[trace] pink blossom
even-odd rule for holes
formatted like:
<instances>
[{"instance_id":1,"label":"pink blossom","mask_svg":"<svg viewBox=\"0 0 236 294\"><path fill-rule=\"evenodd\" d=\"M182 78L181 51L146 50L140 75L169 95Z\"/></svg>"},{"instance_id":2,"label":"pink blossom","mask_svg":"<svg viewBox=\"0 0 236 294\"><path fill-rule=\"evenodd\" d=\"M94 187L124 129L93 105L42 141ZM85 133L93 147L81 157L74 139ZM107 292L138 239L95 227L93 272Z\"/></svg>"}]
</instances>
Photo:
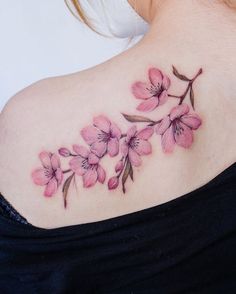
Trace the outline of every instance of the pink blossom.
<instances>
[{"instance_id":1,"label":"pink blossom","mask_svg":"<svg viewBox=\"0 0 236 294\"><path fill-rule=\"evenodd\" d=\"M108 189L111 190L116 189L118 187L119 183L119 178L117 176L113 176L115 177L110 178L108 182Z\"/></svg>"},{"instance_id":2,"label":"pink blossom","mask_svg":"<svg viewBox=\"0 0 236 294\"><path fill-rule=\"evenodd\" d=\"M122 145L121 148L122 153L125 158L128 155L130 161L132 165L136 166L140 166L141 164L141 158L140 156L149 154L152 152L152 148L150 142L146 141L152 136L153 132L153 128L151 127L147 127L139 131L137 131L137 127L136 126L132 126L128 131L125 140Z\"/></svg>"},{"instance_id":3,"label":"pink blossom","mask_svg":"<svg viewBox=\"0 0 236 294\"><path fill-rule=\"evenodd\" d=\"M124 167L124 165L123 160L121 160L116 164L115 169L115 171L118 172L122 171Z\"/></svg>"},{"instance_id":4,"label":"pink blossom","mask_svg":"<svg viewBox=\"0 0 236 294\"><path fill-rule=\"evenodd\" d=\"M170 85L170 79L163 73L158 69L156 68L150 68L148 72L149 78L149 82L137 82L132 85L132 92L137 99L141 99L146 101L139 104L137 108L138 110L146 112L154 110L157 106L164 104L167 101L168 97L167 90L169 89Z\"/></svg>"},{"instance_id":5,"label":"pink blossom","mask_svg":"<svg viewBox=\"0 0 236 294\"><path fill-rule=\"evenodd\" d=\"M156 125L155 128L156 133L162 135L162 147L164 152L172 152L174 148L175 143L182 147L186 148L190 147L193 141L193 130L198 129L202 122L200 117L194 113L189 113L189 106L186 104L182 104L173 108L168 116L164 117L161 122Z\"/></svg>"},{"instance_id":6,"label":"pink blossom","mask_svg":"<svg viewBox=\"0 0 236 294\"><path fill-rule=\"evenodd\" d=\"M35 184L42 186L46 186L44 193L44 195L49 197L56 193L57 190L63 179L63 175L62 171L60 167L60 161L59 157L55 154L50 153L45 151L44 151L39 154L39 157L43 166L43 168L39 168L34 170L32 173L32 177Z\"/></svg>"},{"instance_id":7,"label":"pink blossom","mask_svg":"<svg viewBox=\"0 0 236 294\"><path fill-rule=\"evenodd\" d=\"M69 157L71 154L69 149L63 147L59 149L58 152L61 156L65 157Z\"/></svg>"},{"instance_id":8,"label":"pink blossom","mask_svg":"<svg viewBox=\"0 0 236 294\"><path fill-rule=\"evenodd\" d=\"M102 157L106 152L112 157L116 156L118 154L119 150L119 140L121 137L121 132L117 125L109 120L108 118L102 115L98 116L93 119L93 126L88 126L82 129L81 134L84 140L90 145L91 149L91 151L95 153L98 157Z\"/></svg>"},{"instance_id":9,"label":"pink blossom","mask_svg":"<svg viewBox=\"0 0 236 294\"><path fill-rule=\"evenodd\" d=\"M72 171L76 173L78 175L82 176L83 180L83 186L87 188L93 186L98 180L100 183L104 183L106 175L105 171L101 166L99 163L99 157L84 147L79 145L73 145L73 149L76 154L74 158L70 160L69 164Z\"/></svg>"}]
</instances>

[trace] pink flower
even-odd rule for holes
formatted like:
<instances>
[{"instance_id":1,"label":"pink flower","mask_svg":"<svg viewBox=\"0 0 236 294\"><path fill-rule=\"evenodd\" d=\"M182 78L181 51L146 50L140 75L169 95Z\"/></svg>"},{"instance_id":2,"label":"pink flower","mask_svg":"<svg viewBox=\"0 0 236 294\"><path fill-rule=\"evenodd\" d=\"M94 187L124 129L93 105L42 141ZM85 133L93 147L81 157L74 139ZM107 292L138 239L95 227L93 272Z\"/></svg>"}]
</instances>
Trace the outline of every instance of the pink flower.
<instances>
[{"instance_id":1,"label":"pink flower","mask_svg":"<svg viewBox=\"0 0 236 294\"><path fill-rule=\"evenodd\" d=\"M142 131L137 131L137 126L133 126L128 130L126 138L121 147L121 150L124 157L128 156L130 161L132 165L136 166L140 166L141 164L141 155L147 155L151 153L152 152L152 148L150 142L146 141L152 136L153 132L153 128L151 127L147 127L141 130Z\"/></svg>"},{"instance_id":2,"label":"pink flower","mask_svg":"<svg viewBox=\"0 0 236 294\"><path fill-rule=\"evenodd\" d=\"M122 171L124 167L124 165L123 160L121 160L116 164L115 169L115 171L118 172Z\"/></svg>"},{"instance_id":3,"label":"pink flower","mask_svg":"<svg viewBox=\"0 0 236 294\"><path fill-rule=\"evenodd\" d=\"M90 145L91 149L91 151L95 153L98 157L102 157L107 151L109 155L113 157L117 155L119 151L119 140L121 137L121 132L117 125L109 120L108 118L102 115L99 116L95 117L93 120L93 126L88 126L82 129L81 134L86 143Z\"/></svg>"},{"instance_id":4,"label":"pink flower","mask_svg":"<svg viewBox=\"0 0 236 294\"><path fill-rule=\"evenodd\" d=\"M115 177L110 178L108 182L108 189L111 190L116 189L118 187L119 183L119 178L117 176L113 176Z\"/></svg>"},{"instance_id":5,"label":"pink flower","mask_svg":"<svg viewBox=\"0 0 236 294\"><path fill-rule=\"evenodd\" d=\"M82 146L77 145L73 145L73 150L78 155L74 157L69 163L71 170L77 174L83 177L83 186L87 188L93 186L98 180L100 183L104 183L106 175L105 171L101 166L99 163L99 157L98 157L93 153L86 148Z\"/></svg>"},{"instance_id":6,"label":"pink flower","mask_svg":"<svg viewBox=\"0 0 236 294\"><path fill-rule=\"evenodd\" d=\"M156 133L162 135L162 147L164 152L172 152L174 148L175 143L182 147L186 148L190 147L193 141L193 130L198 129L202 122L199 116L195 113L189 114L189 106L186 104L182 104L173 108L168 116L164 117L160 123L155 126Z\"/></svg>"},{"instance_id":7,"label":"pink flower","mask_svg":"<svg viewBox=\"0 0 236 294\"><path fill-rule=\"evenodd\" d=\"M63 175L62 171L60 167L60 161L58 156L49 152L44 151L39 154L39 157L42 163L43 167L44 168L39 168L34 170L32 173L32 177L35 184L42 186L46 186L44 193L44 195L49 197L56 193L57 190L63 179Z\"/></svg>"},{"instance_id":8,"label":"pink flower","mask_svg":"<svg viewBox=\"0 0 236 294\"><path fill-rule=\"evenodd\" d=\"M59 149L58 152L61 156L65 157L69 157L71 154L69 149L63 147Z\"/></svg>"},{"instance_id":9,"label":"pink flower","mask_svg":"<svg viewBox=\"0 0 236 294\"><path fill-rule=\"evenodd\" d=\"M148 72L150 82L146 83L147 82L137 82L132 85L132 92L137 99L141 99L145 100L145 101L139 104L137 108L138 110L146 112L154 110L157 106L164 104L167 101L168 97L167 91L170 86L170 80L166 75L156 68L150 68Z\"/></svg>"}]
</instances>

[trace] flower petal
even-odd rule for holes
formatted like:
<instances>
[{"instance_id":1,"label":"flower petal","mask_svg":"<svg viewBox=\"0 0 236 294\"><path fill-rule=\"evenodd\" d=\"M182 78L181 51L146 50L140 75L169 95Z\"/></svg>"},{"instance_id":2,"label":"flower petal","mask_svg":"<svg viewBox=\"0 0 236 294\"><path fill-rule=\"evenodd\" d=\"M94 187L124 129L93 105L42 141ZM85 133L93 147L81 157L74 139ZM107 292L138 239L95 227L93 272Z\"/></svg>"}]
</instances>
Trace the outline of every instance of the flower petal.
<instances>
[{"instance_id":1,"label":"flower petal","mask_svg":"<svg viewBox=\"0 0 236 294\"><path fill-rule=\"evenodd\" d=\"M131 148L130 147L128 152L129 156L129 159L132 165L137 167L141 165L142 161L141 162L141 157Z\"/></svg>"},{"instance_id":2,"label":"flower petal","mask_svg":"<svg viewBox=\"0 0 236 294\"><path fill-rule=\"evenodd\" d=\"M170 116L168 116L164 117L158 124L156 124L155 128L155 132L160 135L162 135L169 127L171 123L171 121L169 117Z\"/></svg>"},{"instance_id":3,"label":"flower petal","mask_svg":"<svg viewBox=\"0 0 236 294\"><path fill-rule=\"evenodd\" d=\"M159 97L159 106L164 104L168 99L168 94L166 90L162 91L162 92Z\"/></svg>"},{"instance_id":4,"label":"flower petal","mask_svg":"<svg viewBox=\"0 0 236 294\"><path fill-rule=\"evenodd\" d=\"M109 133L110 129L111 122L110 121L108 118L102 115L99 116L95 117L94 116L93 122L95 126L106 133Z\"/></svg>"},{"instance_id":5,"label":"flower petal","mask_svg":"<svg viewBox=\"0 0 236 294\"><path fill-rule=\"evenodd\" d=\"M49 152L44 151L40 153L39 156L40 159L43 166L46 167L51 167L51 158L52 154Z\"/></svg>"},{"instance_id":6,"label":"flower petal","mask_svg":"<svg viewBox=\"0 0 236 294\"><path fill-rule=\"evenodd\" d=\"M86 126L88 127L84 127L81 131L81 134L86 143L90 145L98 140L98 138L101 133L101 131L95 127L93 126Z\"/></svg>"},{"instance_id":7,"label":"flower petal","mask_svg":"<svg viewBox=\"0 0 236 294\"><path fill-rule=\"evenodd\" d=\"M143 102L138 105L137 110L145 112L148 112L153 110L157 107L159 102L159 98L155 96L154 96Z\"/></svg>"},{"instance_id":8,"label":"flower petal","mask_svg":"<svg viewBox=\"0 0 236 294\"><path fill-rule=\"evenodd\" d=\"M165 153L169 153L173 151L175 143L175 141L173 131L173 127L171 124L170 127L163 133L162 138L162 148Z\"/></svg>"},{"instance_id":9,"label":"flower petal","mask_svg":"<svg viewBox=\"0 0 236 294\"><path fill-rule=\"evenodd\" d=\"M94 169L88 169L86 173L83 176L83 186L87 188L88 188L94 185L97 181L97 176L98 178L97 171Z\"/></svg>"},{"instance_id":10,"label":"flower petal","mask_svg":"<svg viewBox=\"0 0 236 294\"><path fill-rule=\"evenodd\" d=\"M121 152L124 158L125 157L126 157L128 153L128 148L129 150L127 143L128 142L123 142L121 145Z\"/></svg>"},{"instance_id":11,"label":"flower petal","mask_svg":"<svg viewBox=\"0 0 236 294\"><path fill-rule=\"evenodd\" d=\"M97 155L99 157L101 157L106 153L107 149L107 143L103 142L96 142L92 144L91 147L91 151Z\"/></svg>"},{"instance_id":12,"label":"flower petal","mask_svg":"<svg viewBox=\"0 0 236 294\"><path fill-rule=\"evenodd\" d=\"M149 78L151 82L154 86L159 86L159 88L162 84L163 77L162 73L159 69L155 68L150 68L148 74L149 74Z\"/></svg>"},{"instance_id":13,"label":"flower petal","mask_svg":"<svg viewBox=\"0 0 236 294\"><path fill-rule=\"evenodd\" d=\"M55 176L58 183L58 187L62 182L63 178L63 173L61 169L59 168L58 167L55 173Z\"/></svg>"},{"instance_id":14,"label":"flower petal","mask_svg":"<svg viewBox=\"0 0 236 294\"><path fill-rule=\"evenodd\" d=\"M111 125L110 129L112 137L117 137L115 138L120 139L121 135L121 131L119 127L114 123L111 123Z\"/></svg>"},{"instance_id":15,"label":"flower petal","mask_svg":"<svg viewBox=\"0 0 236 294\"><path fill-rule=\"evenodd\" d=\"M135 136L135 135L137 131L137 127L138 126L134 125L132 126L128 129L126 138L126 142L129 142L132 137Z\"/></svg>"},{"instance_id":16,"label":"flower petal","mask_svg":"<svg viewBox=\"0 0 236 294\"><path fill-rule=\"evenodd\" d=\"M34 183L37 185L43 186L47 184L49 181L51 176L47 176L46 170L43 168L38 168L33 171L31 175Z\"/></svg>"},{"instance_id":17,"label":"flower petal","mask_svg":"<svg viewBox=\"0 0 236 294\"><path fill-rule=\"evenodd\" d=\"M65 157L69 157L71 154L69 149L67 148L63 147L59 149L58 152L61 156Z\"/></svg>"},{"instance_id":18,"label":"flower petal","mask_svg":"<svg viewBox=\"0 0 236 294\"><path fill-rule=\"evenodd\" d=\"M142 82L137 82L132 85L132 92L134 96L138 99L146 99L152 97L152 94L149 89L151 88L151 84Z\"/></svg>"},{"instance_id":19,"label":"flower petal","mask_svg":"<svg viewBox=\"0 0 236 294\"><path fill-rule=\"evenodd\" d=\"M109 141L107 146L108 154L112 157L116 156L119 152L119 142L117 138L111 138Z\"/></svg>"},{"instance_id":20,"label":"flower petal","mask_svg":"<svg viewBox=\"0 0 236 294\"><path fill-rule=\"evenodd\" d=\"M170 118L173 122L173 120L180 117L185 114L189 112L189 106L186 104L182 104L180 105L179 105L173 108L172 109L170 113Z\"/></svg>"},{"instance_id":21,"label":"flower petal","mask_svg":"<svg viewBox=\"0 0 236 294\"><path fill-rule=\"evenodd\" d=\"M51 157L51 165L53 169L54 170L55 170L60 167L60 161L59 157L55 154L54 153Z\"/></svg>"},{"instance_id":22,"label":"flower petal","mask_svg":"<svg viewBox=\"0 0 236 294\"><path fill-rule=\"evenodd\" d=\"M170 86L171 82L169 78L169 77L164 74L163 75L163 79L162 84L163 88L167 90Z\"/></svg>"},{"instance_id":23,"label":"flower petal","mask_svg":"<svg viewBox=\"0 0 236 294\"><path fill-rule=\"evenodd\" d=\"M87 166L83 164L83 163L87 160L78 156L74 158L69 161L69 165L72 171L76 173L78 175L84 175L87 170L88 166Z\"/></svg>"},{"instance_id":24,"label":"flower petal","mask_svg":"<svg viewBox=\"0 0 236 294\"><path fill-rule=\"evenodd\" d=\"M86 147L79 145L74 144L73 147L74 152L79 155L83 157L83 158L87 158L90 152L89 151Z\"/></svg>"},{"instance_id":25,"label":"flower petal","mask_svg":"<svg viewBox=\"0 0 236 294\"><path fill-rule=\"evenodd\" d=\"M138 132L136 136L137 137L140 139L146 140L150 138L153 134L154 130L153 127L147 127L143 129Z\"/></svg>"},{"instance_id":26,"label":"flower petal","mask_svg":"<svg viewBox=\"0 0 236 294\"><path fill-rule=\"evenodd\" d=\"M115 170L117 173L123 170L124 166L123 160L119 160L115 167Z\"/></svg>"},{"instance_id":27,"label":"flower petal","mask_svg":"<svg viewBox=\"0 0 236 294\"><path fill-rule=\"evenodd\" d=\"M104 169L99 165L98 165L97 169L97 173L98 177L97 178L99 182L103 184L105 180L106 176L106 173Z\"/></svg>"},{"instance_id":28,"label":"flower petal","mask_svg":"<svg viewBox=\"0 0 236 294\"><path fill-rule=\"evenodd\" d=\"M163 74L163 78L162 85L164 89L168 90L170 86L170 82L171 84L169 77L167 75Z\"/></svg>"},{"instance_id":29,"label":"flower petal","mask_svg":"<svg viewBox=\"0 0 236 294\"><path fill-rule=\"evenodd\" d=\"M88 163L92 165L97 164L99 161L99 157L95 155L95 154L91 152L88 157Z\"/></svg>"},{"instance_id":30,"label":"flower petal","mask_svg":"<svg viewBox=\"0 0 236 294\"><path fill-rule=\"evenodd\" d=\"M116 189L118 187L119 183L119 178L117 176L113 176L115 177L110 178L108 182L108 188L109 190Z\"/></svg>"},{"instance_id":31,"label":"flower petal","mask_svg":"<svg viewBox=\"0 0 236 294\"><path fill-rule=\"evenodd\" d=\"M187 148L188 148L192 145L193 139L193 131L189 127L184 124L180 122L178 122L178 128L179 126L182 130L178 132L174 132L174 136L176 143L177 144L182 147Z\"/></svg>"},{"instance_id":32,"label":"flower petal","mask_svg":"<svg viewBox=\"0 0 236 294\"><path fill-rule=\"evenodd\" d=\"M192 129L195 130L199 128L202 122L200 117L196 114L190 114L186 115L183 115L180 119L182 122Z\"/></svg>"},{"instance_id":33,"label":"flower petal","mask_svg":"<svg viewBox=\"0 0 236 294\"><path fill-rule=\"evenodd\" d=\"M151 153L152 151L152 147L150 143L151 142L149 142L146 140L144 140L140 139L139 144L136 146L135 151L140 155L147 155Z\"/></svg>"},{"instance_id":34,"label":"flower petal","mask_svg":"<svg viewBox=\"0 0 236 294\"><path fill-rule=\"evenodd\" d=\"M57 182L55 178L52 178L48 183L46 187L44 192L44 196L49 197L50 197L54 194L56 193L58 187Z\"/></svg>"}]
</instances>

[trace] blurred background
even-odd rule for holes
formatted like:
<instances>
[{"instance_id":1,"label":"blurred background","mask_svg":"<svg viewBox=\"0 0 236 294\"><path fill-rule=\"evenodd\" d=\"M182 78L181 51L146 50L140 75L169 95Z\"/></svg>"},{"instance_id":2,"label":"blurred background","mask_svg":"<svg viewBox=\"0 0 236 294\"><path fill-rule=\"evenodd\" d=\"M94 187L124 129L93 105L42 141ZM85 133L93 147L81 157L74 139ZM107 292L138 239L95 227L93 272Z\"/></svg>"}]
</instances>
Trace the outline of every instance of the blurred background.
<instances>
[{"instance_id":1,"label":"blurred background","mask_svg":"<svg viewBox=\"0 0 236 294\"><path fill-rule=\"evenodd\" d=\"M10 1L0 0L0 34L1 38L0 49L0 112L9 98L22 89L40 79L52 76L62 75L82 70L89 67L93 66L106 60L126 49L130 41L126 39L106 38L96 34L83 25L71 14L63 0L14 0Z\"/></svg>"}]
</instances>

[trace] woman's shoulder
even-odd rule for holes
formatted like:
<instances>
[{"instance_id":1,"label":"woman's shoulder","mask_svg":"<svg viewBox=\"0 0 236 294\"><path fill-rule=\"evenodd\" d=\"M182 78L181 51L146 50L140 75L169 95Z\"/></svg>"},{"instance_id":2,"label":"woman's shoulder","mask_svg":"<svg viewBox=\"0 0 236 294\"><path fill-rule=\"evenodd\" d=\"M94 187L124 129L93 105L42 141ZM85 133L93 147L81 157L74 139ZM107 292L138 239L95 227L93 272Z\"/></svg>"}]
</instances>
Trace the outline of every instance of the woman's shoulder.
<instances>
[{"instance_id":1,"label":"woman's shoulder","mask_svg":"<svg viewBox=\"0 0 236 294\"><path fill-rule=\"evenodd\" d=\"M54 222L61 225L65 224L60 217L64 213L63 194L60 187L59 197L44 197L44 188L37 185L33 182L32 173L35 169L40 168L41 162L41 153L49 155L53 153L59 158L61 164L65 164L64 159L60 157L58 151L60 147L66 147L71 149L73 145L82 145L89 150L89 146L79 134L83 128L92 124L95 116L104 115L115 121L118 114L119 105L126 104L113 97L120 91L115 91L113 96L109 95L115 83L113 79L109 80L109 76L99 69L93 69L59 77L46 78L35 83L22 90L10 99L0 115L0 151L2 155L0 159L0 191L7 200L24 216L33 224L46 227ZM78 206L76 196L70 204L73 211L71 216L67 213L68 220L64 219L65 223L78 223L76 208ZM94 190L85 191L83 187L79 194L93 194ZM94 209L90 209L90 213L96 218L97 211L94 204ZM81 206L81 210L88 205L88 201ZM97 189L97 194L101 193L99 185ZM67 174L64 174L63 180L67 180ZM72 194L76 194L75 189L71 189ZM42 220L41 215L47 215ZM55 214L50 213L53 209ZM63 169L68 169L66 165Z\"/></svg>"},{"instance_id":2,"label":"woman's shoulder","mask_svg":"<svg viewBox=\"0 0 236 294\"><path fill-rule=\"evenodd\" d=\"M63 142L70 141L69 137L75 135L72 129L74 125L73 118L77 108L84 103L78 93L83 86L78 86L81 74L76 75L76 84L74 75L58 77L48 78L38 81L19 92L8 101L0 115L0 152L2 155L0 159L0 191L15 208L24 215L26 210L30 211L29 215L31 216L38 210L41 214L43 210L43 205L38 203L35 198L29 199L30 194L37 194L31 178L31 173L33 169L38 163L38 155L43 150L52 150ZM77 125L80 125L80 114L77 118ZM74 103L70 100L74 96L76 98Z\"/></svg>"},{"instance_id":3,"label":"woman's shoulder","mask_svg":"<svg viewBox=\"0 0 236 294\"><path fill-rule=\"evenodd\" d=\"M21 128L20 127L25 120L29 122L32 119L38 114L39 114L42 108L39 104L43 105L44 101L46 101L54 87L55 91L57 87L55 78L47 78L38 81L30 85L18 92L12 97L8 100L1 113L0 116L1 129L12 126Z\"/></svg>"},{"instance_id":4,"label":"woman's shoulder","mask_svg":"<svg viewBox=\"0 0 236 294\"><path fill-rule=\"evenodd\" d=\"M55 227L104 219L149 207L171 200L202 185L230 164L235 156L232 145L235 141L231 133L236 129L232 124L232 110L223 110L231 113L226 121L221 117L211 118L217 114L218 108L216 103L200 98L204 96L199 89L195 93L195 112L186 94L186 99L181 106L176 98L168 99L167 90L174 94L184 90L178 87L178 83L171 84L172 77L169 71L152 67L142 72L139 68L125 69L125 62L119 66L101 65L92 69L66 76L44 79L32 85L15 95L7 104L0 117L0 191L15 208L33 224L44 227ZM220 157L223 146L225 149L224 158ZM189 89L187 81L185 89ZM214 107L208 109L209 104ZM229 144L225 145L225 139ZM224 135L218 136L219 132Z\"/></svg>"},{"instance_id":5,"label":"woman's shoulder","mask_svg":"<svg viewBox=\"0 0 236 294\"><path fill-rule=\"evenodd\" d=\"M71 78L74 75L67 75L65 76L51 77L42 79L35 82L24 88L18 92L8 100L1 113L1 119L4 115L4 118L13 119L17 113L21 114L21 111L24 111L37 109L37 112L40 112L41 107L37 107L37 104L45 105L44 104L50 105L50 97L51 99L55 96L59 97L58 96L62 91L70 87L72 83Z\"/></svg>"},{"instance_id":6,"label":"woman's shoulder","mask_svg":"<svg viewBox=\"0 0 236 294\"><path fill-rule=\"evenodd\" d=\"M39 135L42 131L47 137L47 133L53 133L53 127L55 122L59 123L63 118L63 113L65 114L69 107L68 105L73 104L71 97L76 97L76 104L80 100L82 104L79 92L85 83L79 81L82 80L83 74L79 73L75 78L73 74L64 76L46 78L38 81L21 90L8 100L0 115L0 141L10 143L13 138L15 143L29 138L37 133Z\"/></svg>"}]
</instances>

